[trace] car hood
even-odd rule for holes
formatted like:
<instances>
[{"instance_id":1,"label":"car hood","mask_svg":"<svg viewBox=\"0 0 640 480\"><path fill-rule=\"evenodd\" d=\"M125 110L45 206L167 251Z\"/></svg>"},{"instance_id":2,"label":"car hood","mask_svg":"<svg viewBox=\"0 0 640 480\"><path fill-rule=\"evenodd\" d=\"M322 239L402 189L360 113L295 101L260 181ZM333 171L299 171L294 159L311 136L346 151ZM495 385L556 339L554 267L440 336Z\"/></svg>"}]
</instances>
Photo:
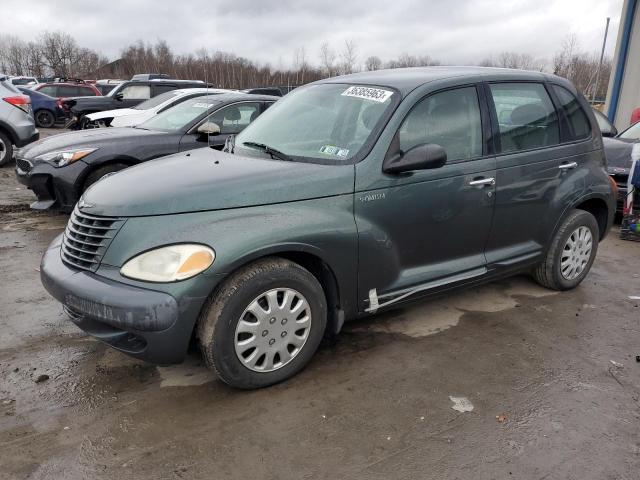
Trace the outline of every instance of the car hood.
<instances>
[{"instance_id":1,"label":"car hood","mask_svg":"<svg viewBox=\"0 0 640 480\"><path fill-rule=\"evenodd\" d=\"M115 118L132 115L140 114L146 112L143 110L139 110L131 108L124 108L122 109L110 110L101 112L97 112L92 114L87 115L87 119L88 118L93 121L106 118Z\"/></svg>"},{"instance_id":2,"label":"car hood","mask_svg":"<svg viewBox=\"0 0 640 480\"><path fill-rule=\"evenodd\" d=\"M608 172L616 174L628 174L630 170L632 160L631 155L633 145L638 142L633 140L603 137L603 145L607 162Z\"/></svg>"},{"instance_id":3,"label":"car hood","mask_svg":"<svg viewBox=\"0 0 640 480\"><path fill-rule=\"evenodd\" d=\"M83 196L84 204L83 212L104 216L119 216L124 217L160 215L237 208L305 200L352 193L354 188L354 165L333 166L275 160L266 158L246 157L225 153L207 147L140 164L104 178L88 189Z\"/></svg>"},{"instance_id":4,"label":"car hood","mask_svg":"<svg viewBox=\"0 0 640 480\"><path fill-rule=\"evenodd\" d=\"M20 150L20 157L33 161L40 155L51 152L83 147L100 147L107 144L120 142L125 139L129 140L135 137L147 137L151 135L160 135L165 132L139 129L135 128L101 128L76 131L47 137L30 144Z\"/></svg>"}]
</instances>

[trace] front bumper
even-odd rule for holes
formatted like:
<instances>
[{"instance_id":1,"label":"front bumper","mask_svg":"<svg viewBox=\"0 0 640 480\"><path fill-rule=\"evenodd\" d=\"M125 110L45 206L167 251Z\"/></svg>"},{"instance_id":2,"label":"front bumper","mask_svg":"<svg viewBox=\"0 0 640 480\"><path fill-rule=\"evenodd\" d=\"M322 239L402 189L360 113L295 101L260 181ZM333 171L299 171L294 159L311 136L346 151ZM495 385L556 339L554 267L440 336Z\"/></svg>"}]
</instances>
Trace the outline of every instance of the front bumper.
<instances>
[{"instance_id":1,"label":"front bumper","mask_svg":"<svg viewBox=\"0 0 640 480\"><path fill-rule=\"evenodd\" d=\"M72 269L62 261L60 254L60 235L44 254L41 264L41 280L47 291L60 302L72 321L81 329L118 350L139 359L163 365L181 362L185 357L193 329L200 307L186 308L170 294L129 285L86 271Z\"/></svg>"},{"instance_id":2,"label":"front bumper","mask_svg":"<svg viewBox=\"0 0 640 480\"><path fill-rule=\"evenodd\" d=\"M38 200L31 204L31 208L37 210L46 210L52 208L56 208L62 211L70 212L78 199L79 193L78 184L88 165L80 160L62 168L57 168L45 162L34 163L26 159L20 158L20 152L16 156L16 165L15 170L18 181L34 192Z\"/></svg>"}]
</instances>

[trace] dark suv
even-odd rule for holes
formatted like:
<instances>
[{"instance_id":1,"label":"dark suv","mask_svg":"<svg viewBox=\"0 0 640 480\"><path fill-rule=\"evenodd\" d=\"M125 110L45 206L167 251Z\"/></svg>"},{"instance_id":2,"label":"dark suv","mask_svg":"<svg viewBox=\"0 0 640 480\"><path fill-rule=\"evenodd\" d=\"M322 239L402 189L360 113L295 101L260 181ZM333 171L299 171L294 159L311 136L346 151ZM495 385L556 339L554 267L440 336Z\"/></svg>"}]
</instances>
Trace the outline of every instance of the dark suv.
<instances>
[{"instance_id":1,"label":"dark suv","mask_svg":"<svg viewBox=\"0 0 640 480\"><path fill-rule=\"evenodd\" d=\"M152 79L150 80L134 80L121 83L104 96L71 98L63 101L63 105L72 114L72 121L70 125L81 129L84 116L93 113L108 110L133 107L144 101L166 92L173 90L187 88L202 88L206 86L205 82L194 80Z\"/></svg>"},{"instance_id":2,"label":"dark suv","mask_svg":"<svg viewBox=\"0 0 640 480\"><path fill-rule=\"evenodd\" d=\"M207 148L171 156L125 170L95 183L80 199L63 235L53 241L41 263L42 282L79 327L128 355L162 364L182 362L192 336L198 340L205 361L226 382L239 388L256 388L279 382L298 372L311 358L325 333L338 333L344 321L389 309L433 294L527 271L541 284L556 291L574 288L585 278L595 258L598 244L611 227L615 203L614 186L607 175L600 131L586 101L568 81L552 75L502 69L435 67L369 72L323 80L294 90L275 104L220 151Z\"/></svg>"}]
</instances>

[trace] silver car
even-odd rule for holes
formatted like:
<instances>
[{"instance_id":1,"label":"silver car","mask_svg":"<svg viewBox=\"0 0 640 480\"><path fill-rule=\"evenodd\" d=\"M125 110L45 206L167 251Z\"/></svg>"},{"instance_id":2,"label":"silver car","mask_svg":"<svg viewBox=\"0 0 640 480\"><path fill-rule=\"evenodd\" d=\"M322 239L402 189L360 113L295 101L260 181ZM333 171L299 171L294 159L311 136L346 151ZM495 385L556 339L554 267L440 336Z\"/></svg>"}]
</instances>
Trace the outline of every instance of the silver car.
<instances>
[{"instance_id":1,"label":"silver car","mask_svg":"<svg viewBox=\"0 0 640 480\"><path fill-rule=\"evenodd\" d=\"M38 139L39 133L35 125L30 98L22 94L11 82L8 76L0 74L0 166L4 165L13 159L13 146L21 147L29 143Z\"/></svg>"}]
</instances>

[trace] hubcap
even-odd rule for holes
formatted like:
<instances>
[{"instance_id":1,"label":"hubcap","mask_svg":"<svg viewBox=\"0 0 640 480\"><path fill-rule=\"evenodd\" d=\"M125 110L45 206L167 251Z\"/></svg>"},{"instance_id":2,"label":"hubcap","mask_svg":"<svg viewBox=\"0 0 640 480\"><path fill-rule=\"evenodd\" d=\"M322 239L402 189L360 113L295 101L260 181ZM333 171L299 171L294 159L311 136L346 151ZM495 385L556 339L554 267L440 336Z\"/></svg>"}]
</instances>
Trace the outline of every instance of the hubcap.
<instances>
[{"instance_id":1,"label":"hubcap","mask_svg":"<svg viewBox=\"0 0 640 480\"><path fill-rule=\"evenodd\" d=\"M276 370L288 364L301 351L309 336L311 324L311 311L308 303L304 296L295 290L287 288L279 288L265 292L254 299L241 315L236 328L234 340L236 355L243 365L251 370L259 372L268 372Z\"/></svg>"},{"instance_id":2,"label":"hubcap","mask_svg":"<svg viewBox=\"0 0 640 480\"><path fill-rule=\"evenodd\" d=\"M6 147L1 138L0 140L0 162L3 160L6 154Z\"/></svg>"},{"instance_id":3,"label":"hubcap","mask_svg":"<svg viewBox=\"0 0 640 480\"><path fill-rule=\"evenodd\" d=\"M564 278L568 280L572 280L576 278L583 272L587 265L591 256L593 239L591 232L587 227L581 226L571 233L564 246L561 258L561 273Z\"/></svg>"}]
</instances>

